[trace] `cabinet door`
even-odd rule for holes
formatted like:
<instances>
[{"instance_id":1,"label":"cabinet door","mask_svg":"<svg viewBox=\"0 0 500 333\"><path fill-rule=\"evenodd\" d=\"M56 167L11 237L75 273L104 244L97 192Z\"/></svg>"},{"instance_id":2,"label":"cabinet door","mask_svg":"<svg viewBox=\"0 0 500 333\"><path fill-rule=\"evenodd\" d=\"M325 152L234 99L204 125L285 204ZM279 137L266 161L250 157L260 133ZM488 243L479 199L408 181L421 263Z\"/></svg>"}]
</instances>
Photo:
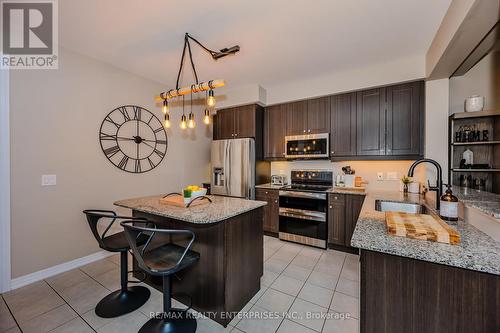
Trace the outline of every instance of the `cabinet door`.
<instances>
[{"instance_id":1,"label":"cabinet door","mask_svg":"<svg viewBox=\"0 0 500 333\"><path fill-rule=\"evenodd\" d=\"M235 118L235 138L248 138L255 137L256 129L256 122L255 105L249 105L245 106L234 108Z\"/></svg>"},{"instance_id":2,"label":"cabinet door","mask_svg":"<svg viewBox=\"0 0 500 333\"><path fill-rule=\"evenodd\" d=\"M270 191L269 200L270 205L269 216L269 231L273 233L278 233L279 231L279 192L276 190L272 190Z\"/></svg>"},{"instance_id":3,"label":"cabinet door","mask_svg":"<svg viewBox=\"0 0 500 333\"><path fill-rule=\"evenodd\" d=\"M332 157L341 156L351 156L356 155L356 104L356 93L349 93L340 95L332 96L330 100L331 106L331 131L330 154Z\"/></svg>"},{"instance_id":4,"label":"cabinet door","mask_svg":"<svg viewBox=\"0 0 500 333\"><path fill-rule=\"evenodd\" d=\"M350 243L356 224L360 214L361 210L365 197L364 195L346 195L346 211L345 222L346 220L345 229L345 246L351 246Z\"/></svg>"},{"instance_id":5,"label":"cabinet door","mask_svg":"<svg viewBox=\"0 0 500 333\"><path fill-rule=\"evenodd\" d=\"M423 90L423 81L393 86L387 88L387 116L386 155L419 155L421 152L422 136L422 132L424 117L422 98Z\"/></svg>"},{"instance_id":6,"label":"cabinet door","mask_svg":"<svg viewBox=\"0 0 500 333\"><path fill-rule=\"evenodd\" d=\"M364 156L385 155L385 106L386 102L385 98L386 88L380 88L363 91L357 93L357 140L357 155Z\"/></svg>"},{"instance_id":7,"label":"cabinet door","mask_svg":"<svg viewBox=\"0 0 500 333\"><path fill-rule=\"evenodd\" d=\"M267 232L278 233L278 213L278 194L276 190L272 190L262 189L256 188L256 200L262 201L266 201L268 204L264 206L263 223L263 230Z\"/></svg>"},{"instance_id":8,"label":"cabinet door","mask_svg":"<svg viewBox=\"0 0 500 333\"><path fill-rule=\"evenodd\" d=\"M322 133L330 133L330 97L324 97L320 98L312 99L307 101L307 134Z\"/></svg>"},{"instance_id":9,"label":"cabinet door","mask_svg":"<svg viewBox=\"0 0 500 333\"><path fill-rule=\"evenodd\" d=\"M220 126L220 117L216 116L218 115L216 113L213 117L213 140L219 140L221 139Z\"/></svg>"},{"instance_id":10,"label":"cabinet door","mask_svg":"<svg viewBox=\"0 0 500 333\"><path fill-rule=\"evenodd\" d=\"M281 105L285 109L286 115L286 135L300 135L307 134L307 101L300 101L298 102L288 103Z\"/></svg>"},{"instance_id":11,"label":"cabinet door","mask_svg":"<svg viewBox=\"0 0 500 333\"><path fill-rule=\"evenodd\" d=\"M228 109L220 110L217 112L218 126L218 135L219 139L230 139L234 138L235 130L235 112L233 107Z\"/></svg>"},{"instance_id":12,"label":"cabinet door","mask_svg":"<svg viewBox=\"0 0 500 333\"><path fill-rule=\"evenodd\" d=\"M285 155L285 146L286 124L286 114L284 108L280 105L265 107L264 128L265 128L264 135L264 157L267 159L284 159Z\"/></svg>"},{"instance_id":13,"label":"cabinet door","mask_svg":"<svg viewBox=\"0 0 500 333\"><path fill-rule=\"evenodd\" d=\"M328 243L345 246L345 222L345 195L339 194L330 194L329 197L328 225Z\"/></svg>"}]
</instances>

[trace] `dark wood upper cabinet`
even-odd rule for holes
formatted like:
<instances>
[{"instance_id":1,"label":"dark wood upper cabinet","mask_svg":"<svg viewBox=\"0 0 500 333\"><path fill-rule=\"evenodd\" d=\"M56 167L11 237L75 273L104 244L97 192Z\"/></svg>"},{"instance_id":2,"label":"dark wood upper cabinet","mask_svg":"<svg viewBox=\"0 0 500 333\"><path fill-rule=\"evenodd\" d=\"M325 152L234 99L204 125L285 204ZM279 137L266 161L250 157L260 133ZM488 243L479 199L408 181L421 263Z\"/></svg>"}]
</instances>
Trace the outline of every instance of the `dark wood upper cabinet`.
<instances>
[{"instance_id":1,"label":"dark wood upper cabinet","mask_svg":"<svg viewBox=\"0 0 500 333\"><path fill-rule=\"evenodd\" d=\"M213 132L215 141L216 140L229 139L234 138L235 114L234 108L230 108L226 109L222 109L217 111L216 120L214 123L214 132Z\"/></svg>"},{"instance_id":2,"label":"dark wood upper cabinet","mask_svg":"<svg viewBox=\"0 0 500 333\"><path fill-rule=\"evenodd\" d=\"M213 140L243 138L257 138L262 131L263 108L258 105L253 104L248 105L218 110L216 115L214 118Z\"/></svg>"},{"instance_id":3,"label":"dark wood upper cabinet","mask_svg":"<svg viewBox=\"0 0 500 333\"><path fill-rule=\"evenodd\" d=\"M385 96L386 92L386 88L379 88L357 92L357 140L357 155L365 156L382 155L386 155L386 144L385 140L386 122L386 114L385 110L386 102Z\"/></svg>"},{"instance_id":4,"label":"dark wood upper cabinet","mask_svg":"<svg viewBox=\"0 0 500 333\"><path fill-rule=\"evenodd\" d=\"M330 101L331 117L330 134L330 157L340 157L355 156L357 151L356 140L356 132L357 128L356 121L356 93L350 93L346 94L331 96Z\"/></svg>"},{"instance_id":5,"label":"dark wood upper cabinet","mask_svg":"<svg viewBox=\"0 0 500 333\"><path fill-rule=\"evenodd\" d=\"M284 159L285 153L285 139L287 122L286 124L286 111L283 105L273 105L275 106L266 107L264 115L264 157L267 159Z\"/></svg>"},{"instance_id":6,"label":"dark wood upper cabinet","mask_svg":"<svg viewBox=\"0 0 500 333\"><path fill-rule=\"evenodd\" d=\"M330 132L330 97L323 97L312 99L307 101L307 134L328 133Z\"/></svg>"},{"instance_id":7,"label":"dark wood upper cabinet","mask_svg":"<svg viewBox=\"0 0 500 333\"><path fill-rule=\"evenodd\" d=\"M307 101L298 101L300 102L287 103L282 105L286 114L286 136L295 135L299 135L306 134L307 130Z\"/></svg>"},{"instance_id":8,"label":"dark wood upper cabinet","mask_svg":"<svg viewBox=\"0 0 500 333\"><path fill-rule=\"evenodd\" d=\"M424 87L422 81L387 87L387 117L386 122L387 126L386 135L386 155L418 155L422 153L422 140L424 120L423 119L424 114L423 101Z\"/></svg>"},{"instance_id":9,"label":"dark wood upper cabinet","mask_svg":"<svg viewBox=\"0 0 500 333\"><path fill-rule=\"evenodd\" d=\"M255 137L256 129L256 118L255 111L256 105L248 105L246 106L239 107L234 110L235 114L235 128L234 132L236 138L246 138Z\"/></svg>"}]
</instances>

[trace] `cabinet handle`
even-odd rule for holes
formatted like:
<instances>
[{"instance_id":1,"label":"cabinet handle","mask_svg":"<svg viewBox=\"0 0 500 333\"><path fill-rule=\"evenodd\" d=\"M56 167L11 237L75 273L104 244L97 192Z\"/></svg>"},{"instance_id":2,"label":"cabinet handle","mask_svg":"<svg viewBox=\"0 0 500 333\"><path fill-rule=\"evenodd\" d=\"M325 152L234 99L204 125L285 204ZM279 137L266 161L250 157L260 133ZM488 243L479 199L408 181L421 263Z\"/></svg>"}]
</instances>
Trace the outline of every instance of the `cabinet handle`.
<instances>
[{"instance_id":1,"label":"cabinet handle","mask_svg":"<svg viewBox=\"0 0 500 333\"><path fill-rule=\"evenodd\" d=\"M275 200L273 201L276 203L279 201Z\"/></svg>"},{"instance_id":2,"label":"cabinet handle","mask_svg":"<svg viewBox=\"0 0 500 333\"><path fill-rule=\"evenodd\" d=\"M303 133L306 133L306 130L304 128Z\"/></svg>"},{"instance_id":3,"label":"cabinet handle","mask_svg":"<svg viewBox=\"0 0 500 333\"><path fill-rule=\"evenodd\" d=\"M268 194L267 190L265 193L266 194Z\"/></svg>"},{"instance_id":4,"label":"cabinet handle","mask_svg":"<svg viewBox=\"0 0 500 333\"><path fill-rule=\"evenodd\" d=\"M334 207L331 205L328 207L331 209Z\"/></svg>"},{"instance_id":5,"label":"cabinet handle","mask_svg":"<svg viewBox=\"0 0 500 333\"><path fill-rule=\"evenodd\" d=\"M236 138L237 134L237 133L234 134Z\"/></svg>"},{"instance_id":6,"label":"cabinet handle","mask_svg":"<svg viewBox=\"0 0 500 333\"><path fill-rule=\"evenodd\" d=\"M334 200L338 200L338 197L336 196L335 195Z\"/></svg>"},{"instance_id":7,"label":"cabinet handle","mask_svg":"<svg viewBox=\"0 0 500 333\"><path fill-rule=\"evenodd\" d=\"M308 132L309 133L312 131L309 129Z\"/></svg>"},{"instance_id":8,"label":"cabinet handle","mask_svg":"<svg viewBox=\"0 0 500 333\"><path fill-rule=\"evenodd\" d=\"M331 154L334 154L336 152L332 151L331 150Z\"/></svg>"}]
</instances>

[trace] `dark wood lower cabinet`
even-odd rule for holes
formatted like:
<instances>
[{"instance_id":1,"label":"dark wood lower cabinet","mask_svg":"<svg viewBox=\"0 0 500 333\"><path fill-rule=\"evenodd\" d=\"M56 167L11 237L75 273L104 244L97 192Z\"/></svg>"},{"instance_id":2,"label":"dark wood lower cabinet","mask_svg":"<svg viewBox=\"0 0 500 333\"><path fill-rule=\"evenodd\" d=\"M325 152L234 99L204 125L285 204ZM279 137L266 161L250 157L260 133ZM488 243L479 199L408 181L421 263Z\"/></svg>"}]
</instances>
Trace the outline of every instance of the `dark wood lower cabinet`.
<instances>
[{"instance_id":1,"label":"dark wood lower cabinet","mask_svg":"<svg viewBox=\"0 0 500 333\"><path fill-rule=\"evenodd\" d=\"M471 332L480 333L500 332L500 276L442 265L370 251L361 250L361 271L360 327L362 333L401 333L423 333L467 333Z\"/></svg>"},{"instance_id":2,"label":"dark wood lower cabinet","mask_svg":"<svg viewBox=\"0 0 500 333\"><path fill-rule=\"evenodd\" d=\"M279 229L279 194L278 190L268 189L256 188L256 200L265 201L269 204L264 206L263 223L263 231L274 236L277 236Z\"/></svg>"},{"instance_id":3,"label":"dark wood lower cabinet","mask_svg":"<svg viewBox=\"0 0 500 333\"><path fill-rule=\"evenodd\" d=\"M349 250L349 252L355 252L356 250L350 246L350 242L357 220L358 219L365 196L363 195L337 194L333 193L328 195L328 208L328 245L335 248Z\"/></svg>"}]
</instances>

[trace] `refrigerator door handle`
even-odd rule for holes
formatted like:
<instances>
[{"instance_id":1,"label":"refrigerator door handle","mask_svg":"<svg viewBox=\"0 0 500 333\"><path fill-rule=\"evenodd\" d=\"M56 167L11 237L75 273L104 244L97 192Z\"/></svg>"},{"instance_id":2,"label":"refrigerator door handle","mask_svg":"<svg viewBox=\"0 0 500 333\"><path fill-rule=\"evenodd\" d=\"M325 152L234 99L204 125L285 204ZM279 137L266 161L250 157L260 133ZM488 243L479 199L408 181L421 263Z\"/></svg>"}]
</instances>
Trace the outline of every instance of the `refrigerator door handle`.
<instances>
[{"instance_id":1,"label":"refrigerator door handle","mask_svg":"<svg viewBox=\"0 0 500 333\"><path fill-rule=\"evenodd\" d=\"M225 146L225 154L224 158L225 162L225 183L226 195L230 195L231 194L230 190L231 190L230 184L231 170L231 163L230 156L231 156L230 152L231 148L230 141L226 139Z\"/></svg>"}]
</instances>

